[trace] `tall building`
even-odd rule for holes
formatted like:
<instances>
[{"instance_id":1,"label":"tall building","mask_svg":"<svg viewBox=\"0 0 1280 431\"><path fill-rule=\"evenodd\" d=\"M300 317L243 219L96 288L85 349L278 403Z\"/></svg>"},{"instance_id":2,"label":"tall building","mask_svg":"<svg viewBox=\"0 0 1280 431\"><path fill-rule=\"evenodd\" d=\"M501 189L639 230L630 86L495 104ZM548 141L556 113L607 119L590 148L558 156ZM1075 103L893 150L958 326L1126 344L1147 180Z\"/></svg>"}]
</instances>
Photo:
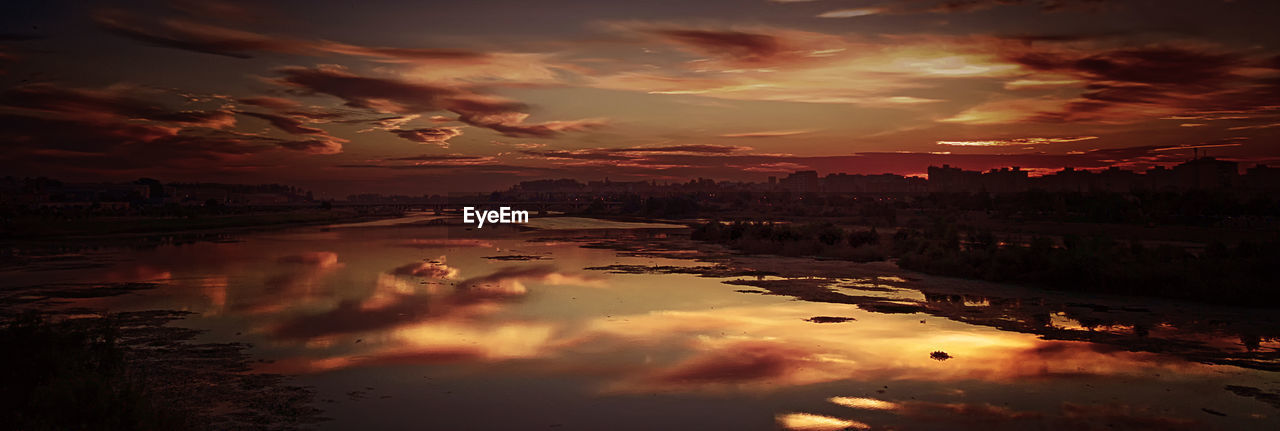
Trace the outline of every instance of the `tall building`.
<instances>
[{"instance_id":1,"label":"tall building","mask_svg":"<svg viewBox=\"0 0 1280 431\"><path fill-rule=\"evenodd\" d=\"M780 186L795 193L813 193L821 191L819 185L819 180L817 172L811 170L809 171L797 171L784 178L779 181Z\"/></svg>"},{"instance_id":2,"label":"tall building","mask_svg":"<svg viewBox=\"0 0 1280 431\"><path fill-rule=\"evenodd\" d=\"M1219 160L1212 157L1198 157L1173 167L1174 176L1179 180L1181 188L1192 189L1212 189L1229 187L1235 184L1239 175L1237 162Z\"/></svg>"},{"instance_id":3,"label":"tall building","mask_svg":"<svg viewBox=\"0 0 1280 431\"><path fill-rule=\"evenodd\" d=\"M981 173L976 171L967 171L945 164L940 167L930 166L927 170L930 191L939 192L957 192L976 191L980 189L981 185L980 181Z\"/></svg>"}]
</instances>

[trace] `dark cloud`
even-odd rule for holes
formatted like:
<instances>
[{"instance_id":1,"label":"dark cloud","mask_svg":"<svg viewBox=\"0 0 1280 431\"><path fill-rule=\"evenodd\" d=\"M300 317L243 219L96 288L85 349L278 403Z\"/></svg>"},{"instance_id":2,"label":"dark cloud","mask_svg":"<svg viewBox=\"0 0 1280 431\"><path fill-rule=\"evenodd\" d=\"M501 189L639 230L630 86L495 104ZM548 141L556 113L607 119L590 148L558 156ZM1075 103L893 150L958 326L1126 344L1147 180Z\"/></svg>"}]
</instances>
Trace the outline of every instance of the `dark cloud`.
<instances>
[{"instance_id":1,"label":"dark cloud","mask_svg":"<svg viewBox=\"0 0 1280 431\"><path fill-rule=\"evenodd\" d=\"M281 112L286 115L314 120L318 122L326 122L330 121L348 123L360 123L373 122L377 120L359 119L345 120L339 121L337 120L348 117L352 114L341 112L337 112L310 110L290 110Z\"/></svg>"},{"instance_id":2,"label":"dark cloud","mask_svg":"<svg viewBox=\"0 0 1280 431\"><path fill-rule=\"evenodd\" d=\"M272 125L277 128L291 134L308 135L327 135L327 132L321 129L306 126L298 119L291 117L271 114L252 112L239 112L239 114L262 119L267 121Z\"/></svg>"},{"instance_id":3,"label":"dark cloud","mask_svg":"<svg viewBox=\"0 0 1280 431\"><path fill-rule=\"evenodd\" d=\"M1260 66L1273 69L1280 69L1280 55L1275 55L1263 61Z\"/></svg>"},{"instance_id":4,"label":"dark cloud","mask_svg":"<svg viewBox=\"0 0 1280 431\"><path fill-rule=\"evenodd\" d=\"M695 144L693 145L684 145L649 147L637 147L613 149L608 149L608 151L626 153L663 152L680 153L707 153L724 154L751 149L746 147L705 144Z\"/></svg>"},{"instance_id":5,"label":"dark cloud","mask_svg":"<svg viewBox=\"0 0 1280 431\"><path fill-rule=\"evenodd\" d=\"M645 147L607 148L596 148L576 150L522 150L521 153L534 156L557 159L598 160L625 160L643 163L655 154L680 154L684 153L697 154L728 154L751 149L746 147L706 144L689 144L668 146Z\"/></svg>"},{"instance_id":6,"label":"dark cloud","mask_svg":"<svg viewBox=\"0 0 1280 431\"><path fill-rule=\"evenodd\" d=\"M367 123L380 124L385 123L389 124L392 120L413 117L395 117L374 119L362 118L351 118L354 114L350 112L323 110L313 107L302 110L302 103L292 99L274 96L252 96L235 99L238 103L266 108L274 111L276 115L250 113L246 114L271 121L275 125L286 131L294 126L288 125L281 127L277 119L273 121L271 117L285 116L284 123L296 121L309 120L314 123L329 122L360 124Z\"/></svg>"},{"instance_id":7,"label":"dark cloud","mask_svg":"<svg viewBox=\"0 0 1280 431\"><path fill-rule=\"evenodd\" d=\"M492 115L459 112L459 121L476 126L490 129L498 132L504 136L519 138L549 138L557 136L565 132L573 132L586 131L601 128L605 123L599 120L554 121L535 124L526 124L522 122L527 114L503 113Z\"/></svg>"},{"instance_id":8,"label":"dark cloud","mask_svg":"<svg viewBox=\"0 0 1280 431\"><path fill-rule=\"evenodd\" d=\"M253 57L250 53L263 51L293 53L301 53L303 46L296 42L276 39L253 33L200 24L179 20L166 20L157 28L144 25L136 17L122 11L109 10L96 13L93 19L101 28L117 35L155 46L244 59Z\"/></svg>"},{"instance_id":9,"label":"dark cloud","mask_svg":"<svg viewBox=\"0 0 1280 431\"><path fill-rule=\"evenodd\" d=\"M39 111L60 115L67 115L86 120L97 119L140 119L186 126L197 126L215 128L226 128L234 125L234 118L231 112L223 109L203 110L176 110L128 95L130 89L104 90L91 90L47 84L30 84L9 89L0 96L0 105Z\"/></svg>"},{"instance_id":10,"label":"dark cloud","mask_svg":"<svg viewBox=\"0 0 1280 431\"><path fill-rule=\"evenodd\" d=\"M389 161L465 161L486 160L490 157L482 156L471 156L456 154L447 154L443 155L423 155L403 157L385 159Z\"/></svg>"},{"instance_id":11,"label":"dark cloud","mask_svg":"<svg viewBox=\"0 0 1280 431\"><path fill-rule=\"evenodd\" d=\"M314 138L299 140L276 139L274 142L281 147L288 149L316 154L334 154L341 153L346 139L334 137L324 130L308 126L297 118L290 116L253 112L239 112L239 114L263 119L278 129L290 134L315 136Z\"/></svg>"},{"instance_id":12,"label":"dark cloud","mask_svg":"<svg viewBox=\"0 0 1280 431\"><path fill-rule=\"evenodd\" d=\"M9 114L0 114L0 136L4 137L6 151L49 149L81 152L104 153L130 144L142 144L173 139L178 136L178 129L148 124L136 124L109 122L92 122ZM226 152L233 153L252 151L251 147L237 146L229 146ZM217 146L207 146L201 149L219 153Z\"/></svg>"},{"instance_id":13,"label":"dark cloud","mask_svg":"<svg viewBox=\"0 0 1280 431\"><path fill-rule=\"evenodd\" d=\"M254 96L250 97L245 97L236 99L237 102L245 104L263 107L275 110L283 110L294 109L300 107L302 103L289 99L280 97L268 96Z\"/></svg>"},{"instance_id":14,"label":"dark cloud","mask_svg":"<svg viewBox=\"0 0 1280 431\"><path fill-rule=\"evenodd\" d=\"M1036 7L1045 12L1052 12L1073 9L1095 11L1108 4L1108 0L947 0L935 4L926 11L940 13L970 12L1002 6L1031 5Z\"/></svg>"},{"instance_id":15,"label":"dark cloud","mask_svg":"<svg viewBox=\"0 0 1280 431\"><path fill-rule=\"evenodd\" d=\"M183 133L175 128L144 124L132 124L116 122L92 122L7 114L0 114L0 141L7 143L0 150L6 165L16 169L64 171L69 170L94 171L121 171L162 166L196 166L217 169L216 163L269 150L274 147L269 143L253 141L222 133L210 134Z\"/></svg>"},{"instance_id":16,"label":"dark cloud","mask_svg":"<svg viewBox=\"0 0 1280 431\"><path fill-rule=\"evenodd\" d=\"M1188 86L1209 86L1220 84L1233 74L1234 68L1243 62L1236 55L1208 53L1176 48L1147 48L1118 50L1075 60L1071 65L1074 69L1091 75L1097 79L1152 84L1166 84Z\"/></svg>"},{"instance_id":17,"label":"dark cloud","mask_svg":"<svg viewBox=\"0 0 1280 431\"><path fill-rule=\"evenodd\" d=\"M477 360L485 358L485 350L478 348L444 347L442 348L430 348L408 351L384 353L356 358L351 366L400 365L415 365L459 362Z\"/></svg>"},{"instance_id":18,"label":"dark cloud","mask_svg":"<svg viewBox=\"0 0 1280 431\"><path fill-rule=\"evenodd\" d=\"M396 268L391 271L392 274L399 275L441 279L444 278L451 278L457 275L458 271L441 262L433 261L421 262L407 264Z\"/></svg>"},{"instance_id":19,"label":"dark cloud","mask_svg":"<svg viewBox=\"0 0 1280 431\"><path fill-rule=\"evenodd\" d=\"M1153 103L1164 99L1167 93L1155 87L1144 85L1100 84L1088 84L1081 95L1084 99L1101 102L1130 103ZM1080 110L1091 110L1083 106ZM1086 105L1090 102L1078 102ZM1098 106L1105 106L1109 104L1101 104Z\"/></svg>"},{"instance_id":20,"label":"dark cloud","mask_svg":"<svg viewBox=\"0 0 1280 431\"><path fill-rule=\"evenodd\" d=\"M1061 403L1058 412L1025 411L983 403L948 403L906 400L895 402L891 413L907 420L922 424L946 424L947 428L962 429L977 429L995 431L1043 428L1048 429L1098 429L1098 424L1124 429L1165 430L1192 430L1205 428L1206 424L1199 420L1172 416L1140 406L1124 404L1080 404L1067 402Z\"/></svg>"},{"instance_id":21,"label":"dark cloud","mask_svg":"<svg viewBox=\"0 0 1280 431\"><path fill-rule=\"evenodd\" d=\"M463 94L457 89L418 83L412 83L391 79L365 77L352 74L341 68L331 67L314 68L296 67L284 67L276 70L280 76L275 82L285 86L311 93L325 94L340 98L350 107L406 114L410 113L436 111L445 109L449 98Z\"/></svg>"},{"instance_id":22,"label":"dark cloud","mask_svg":"<svg viewBox=\"0 0 1280 431\"><path fill-rule=\"evenodd\" d=\"M379 330L391 328L418 321L440 313L430 306L436 299L426 295L412 295L396 294L392 302L374 308L366 307L362 301L354 300L344 300L332 309L321 313L297 316L281 323L272 329L272 334L280 338L303 339L331 335Z\"/></svg>"},{"instance_id":23,"label":"dark cloud","mask_svg":"<svg viewBox=\"0 0 1280 431\"><path fill-rule=\"evenodd\" d=\"M1098 81L1111 81L1157 85L1170 85L1203 87L1221 84L1234 75L1235 68L1243 63L1240 57L1232 54L1212 53L1179 48L1166 47L1117 50L1085 55L1078 55L1044 52L1031 52L1013 56L1011 60L1036 70L1073 73Z\"/></svg>"},{"instance_id":24,"label":"dark cloud","mask_svg":"<svg viewBox=\"0 0 1280 431\"><path fill-rule=\"evenodd\" d=\"M383 47L355 45L323 40L311 40L273 36L181 19L163 19L153 22L123 10L103 10L94 14L94 21L103 29L117 35L155 46L243 59L252 58L255 53L266 52L315 56L337 54L367 58L379 61L405 62L471 61L485 59L487 54L473 51L450 49Z\"/></svg>"},{"instance_id":25,"label":"dark cloud","mask_svg":"<svg viewBox=\"0 0 1280 431\"><path fill-rule=\"evenodd\" d=\"M277 259L277 262L284 264L298 264L312 266L331 266L337 263L338 255L333 252L308 252L298 254L283 256Z\"/></svg>"},{"instance_id":26,"label":"dark cloud","mask_svg":"<svg viewBox=\"0 0 1280 431\"><path fill-rule=\"evenodd\" d=\"M586 151L552 150L545 151L529 150L523 150L521 153L528 155L551 159L599 160L611 160L618 161L633 159L625 155L616 154L608 152Z\"/></svg>"},{"instance_id":27,"label":"dark cloud","mask_svg":"<svg viewBox=\"0 0 1280 431\"><path fill-rule=\"evenodd\" d=\"M433 127L429 128L389 130L390 132L401 138L420 143L437 145L443 148L447 148L449 139L462 135L462 130L458 127Z\"/></svg>"},{"instance_id":28,"label":"dark cloud","mask_svg":"<svg viewBox=\"0 0 1280 431\"><path fill-rule=\"evenodd\" d=\"M170 2L168 6L194 17L207 18L214 18L227 21L249 22L249 21L268 18L271 14L259 6L236 1L206 0L179 0Z\"/></svg>"},{"instance_id":29,"label":"dark cloud","mask_svg":"<svg viewBox=\"0 0 1280 431\"><path fill-rule=\"evenodd\" d=\"M780 53L782 49L780 42L773 36L765 34L730 31L721 31L681 29L652 30L652 33L692 48L709 55L745 62L761 62L769 59Z\"/></svg>"},{"instance_id":30,"label":"dark cloud","mask_svg":"<svg viewBox=\"0 0 1280 431\"><path fill-rule=\"evenodd\" d=\"M410 114L447 110L459 115L458 121L493 130L506 136L519 137L550 138L565 132L589 130L603 126L603 121L597 120L556 121L532 124L526 122L528 106L522 103L479 94L468 88L410 82L395 79L358 76L336 67L307 68L287 67L276 70L281 76L274 81L279 84L309 93L327 94L344 100L347 106L384 112Z\"/></svg>"},{"instance_id":31,"label":"dark cloud","mask_svg":"<svg viewBox=\"0 0 1280 431\"><path fill-rule=\"evenodd\" d=\"M808 351L775 343L761 342L744 342L705 354L658 373L652 377L653 382L660 384L690 385L743 383L773 379L786 376L813 360L813 353Z\"/></svg>"},{"instance_id":32,"label":"dark cloud","mask_svg":"<svg viewBox=\"0 0 1280 431\"><path fill-rule=\"evenodd\" d=\"M829 11L818 16L825 18L851 18L882 14L921 14L925 13L946 14L969 13L1006 6L1030 6L1047 13L1071 10L1090 12L1098 12L1113 7L1114 3L1107 0L941 0L899 0L888 2L882 2L878 6L855 9L842 9Z\"/></svg>"},{"instance_id":33,"label":"dark cloud","mask_svg":"<svg viewBox=\"0 0 1280 431\"><path fill-rule=\"evenodd\" d=\"M1016 35L1000 36L1001 39L1020 41L1028 43L1043 42L1073 42L1088 41L1114 38L1126 35L1128 33L1120 32L1095 32L1091 33L1070 33L1048 34L1020 34Z\"/></svg>"},{"instance_id":34,"label":"dark cloud","mask_svg":"<svg viewBox=\"0 0 1280 431\"><path fill-rule=\"evenodd\" d=\"M1015 5L1024 3L1024 0L948 0L936 4L928 11L935 12L966 12L989 8L1004 5Z\"/></svg>"},{"instance_id":35,"label":"dark cloud","mask_svg":"<svg viewBox=\"0 0 1280 431\"><path fill-rule=\"evenodd\" d=\"M333 309L320 313L298 316L283 322L273 328L271 332L277 337L302 339L330 335L381 330L464 312L469 305L513 300L523 295L523 288L513 289L512 282L535 280L547 280L557 277L579 277L561 272L548 265L525 267L505 267L487 275L464 280L456 283L454 291L441 295L388 293L389 300L380 300L375 303L358 300L345 300ZM392 274L424 277L447 278L456 275L456 271L438 262L405 265L392 270Z\"/></svg>"},{"instance_id":36,"label":"dark cloud","mask_svg":"<svg viewBox=\"0 0 1280 431\"><path fill-rule=\"evenodd\" d=\"M519 169L519 167L496 165L494 156L470 156L458 154L448 154L434 155L424 154L424 155L390 158L379 160L375 160L365 164L343 164L336 167L349 168L377 168L400 169L436 169L459 168L495 169L512 168ZM397 163L398 162L412 162L407 164Z\"/></svg>"},{"instance_id":37,"label":"dark cloud","mask_svg":"<svg viewBox=\"0 0 1280 431\"><path fill-rule=\"evenodd\" d=\"M87 162L83 155L94 154L100 169L127 169L142 164L178 160L220 160L269 150L281 142L257 138L223 130L233 126L236 120L231 112L221 108L202 110L178 110L134 96L152 92L126 87L97 90L46 84L30 84L9 89L0 95L0 105L12 110L0 119L5 124L0 131L6 142L6 153L12 158L31 156L47 163L65 162L78 165Z\"/></svg>"},{"instance_id":38,"label":"dark cloud","mask_svg":"<svg viewBox=\"0 0 1280 431\"><path fill-rule=\"evenodd\" d=\"M1253 56L1234 52L1164 46L1119 49L1094 52L1059 49L1051 46L1008 51L1004 54L1009 60L1038 72L1069 76L1083 83L1083 90L1079 96L1061 105L1061 109L1050 109L1025 117L1030 122L1128 122L1144 120L1157 116L1179 116L1202 111L1235 111L1238 118L1260 117L1274 107L1276 96L1280 96L1280 79L1259 76L1247 69L1266 62Z\"/></svg>"},{"instance_id":39,"label":"dark cloud","mask_svg":"<svg viewBox=\"0 0 1280 431\"><path fill-rule=\"evenodd\" d=\"M35 34L15 33L0 33L0 42L23 42L43 39L43 37Z\"/></svg>"},{"instance_id":40,"label":"dark cloud","mask_svg":"<svg viewBox=\"0 0 1280 431\"><path fill-rule=\"evenodd\" d=\"M387 47L372 47L344 44L332 42L323 42L315 45L316 49L326 52L379 59L395 62L415 62L420 61L433 63L443 61L460 61L464 62L487 59L489 54L474 51L454 49L409 48Z\"/></svg>"},{"instance_id":41,"label":"dark cloud","mask_svg":"<svg viewBox=\"0 0 1280 431\"><path fill-rule=\"evenodd\" d=\"M182 123L163 123L138 121L112 116L77 115L70 111L61 116L9 114L0 114L0 140L6 143L0 153L6 165L28 173L77 171L107 173L146 169L177 172L233 170L245 164L246 158L281 148L317 154L332 154L341 151L341 144L327 139L292 140L266 137L217 129L185 127ZM150 117L189 120L186 116L172 117L161 114Z\"/></svg>"},{"instance_id":42,"label":"dark cloud","mask_svg":"<svg viewBox=\"0 0 1280 431\"><path fill-rule=\"evenodd\" d=\"M551 172L553 169L542 167L488 163L488 158L476 161L448 161L406 164L383 164L377 163L355 164L342 164L334 166L341 168L359 168L405 170L427 170L466 169L478 172L493 171L501 171L527 174Z\"/></svg>"},{"instance_id":43,"label":"dark cloud","mask_svg":"<svg viewBox=\"0 0 1280 431\"><path fill-rule=\"evenodd\" d=\"M553 277L573 277L585 280L591 280L598 279L594 276L581 276L562 273L554 265L535 265L531 266L514 266L504 267L488 275L466 279L458 283L457 287L460 291L479 292L491 291L491 288L510 282L546 280Z\"/></svg>"},{"instance_id":44,"label":"dark cloud","mask_svg":"<svg viewBox=\"0 0 1280 431\"><path fill-rule=\"evenodd\" d=\"M277 140L276 144L283 148L315 154L336 154L342 152L342 143L329 139L309 139L307 140Z\"/></svg>"}]
</instances>

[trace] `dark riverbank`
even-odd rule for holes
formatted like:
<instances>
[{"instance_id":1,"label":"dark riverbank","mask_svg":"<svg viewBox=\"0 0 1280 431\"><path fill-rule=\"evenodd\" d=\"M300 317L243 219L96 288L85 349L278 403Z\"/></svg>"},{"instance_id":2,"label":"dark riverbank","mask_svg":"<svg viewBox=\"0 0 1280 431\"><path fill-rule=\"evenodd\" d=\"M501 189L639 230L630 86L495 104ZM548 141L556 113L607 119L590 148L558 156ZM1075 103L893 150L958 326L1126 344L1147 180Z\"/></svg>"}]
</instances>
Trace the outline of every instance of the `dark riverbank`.
<instances>
[{"instance_id":1,"label":"dark riverbank","mask_svg":"<svg viewBox=\"0 0 1280 431\"><path fill-rule=\"evenodd\" d=\"M218 213L196 212L182 215L101 217L88 216L70 217L28 215L11 217L0 222L0 240L68 240L88 237L133 236L226 230L302 226L365 221L402 216L401 211L361 211L350 209L305 208L234 213Z\"/></svg>"},{"instance_id":2,"label":"dark riverbank","mask_svg":"<svg viewBox=\"0 0 1280 431\"><path fill-rule=\"evenodd\" d=\"M1152 246L1136 241L1118 241L1106 236L1066 235L1058 238L1036 235L999 235L939 220L924 228L900 228L887 235L874 229L846 229L832 223L784 224L739 222L727 224L712 222L695 225L692 239L727 245L744 253L827 258L866 262L894 259L899 267L928 274L1028 285L1068 291L1146 296L1201 301L1210 303L1268 307L1280 303L1280 293L1273 288L1280 280L1273 266L1280 261L1280 242L1262 237L1229 245L1214 241L1197 250L1167 244Z\"/></svg>"}]
</instances>

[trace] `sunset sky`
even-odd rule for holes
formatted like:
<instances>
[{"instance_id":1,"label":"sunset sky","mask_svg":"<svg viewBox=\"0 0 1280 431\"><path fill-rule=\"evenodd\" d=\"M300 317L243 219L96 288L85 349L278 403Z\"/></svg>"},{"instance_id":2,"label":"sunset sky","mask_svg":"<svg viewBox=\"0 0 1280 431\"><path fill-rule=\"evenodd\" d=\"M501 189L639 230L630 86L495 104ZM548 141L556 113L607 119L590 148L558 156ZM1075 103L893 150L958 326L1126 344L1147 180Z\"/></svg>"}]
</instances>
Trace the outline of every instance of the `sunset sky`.
<instances>
[{"instance_id":1,"label":"sunset sky","mask_svg":"<svg viewBox=\"0 0 1280 431\"><path fill-rule=\"evenodd\" d=\"M550 178L681 181L698 177L754 181L803 169L831 172L922 174L928 165L947 163L973 169L1016 165L1041 172L1066 166L1142 168L1185 160L1198 145L1212 155L1252 163L1280 164L1280 3L1273 0L928 0L482 1L410 2L8 2L0 7L0 162L6 175L51 177L73 181L124 181L146 176L168 181L275 182L304 186L325 195L371 192L419 194L504 188L520 180Z\"/></svg>"}]
</instances>

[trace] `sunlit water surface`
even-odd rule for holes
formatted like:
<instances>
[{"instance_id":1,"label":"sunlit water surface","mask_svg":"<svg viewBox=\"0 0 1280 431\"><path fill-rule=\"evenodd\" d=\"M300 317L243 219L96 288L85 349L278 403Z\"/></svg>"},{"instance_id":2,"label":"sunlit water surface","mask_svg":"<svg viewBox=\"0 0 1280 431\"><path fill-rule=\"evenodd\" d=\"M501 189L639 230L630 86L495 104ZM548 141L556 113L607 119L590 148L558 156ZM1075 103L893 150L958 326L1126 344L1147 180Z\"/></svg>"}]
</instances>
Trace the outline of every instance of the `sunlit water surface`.
<instances>
[{"instance_id":1,"label":"sunlit water surface","mask_svg":"<svg viewBox=\"0 0 1280 431\"><path fill-rule=\"evenodd\" d=\"M333 228L310 228L245 235L238 242L193 244L121 251L107 267L6 274L12 283L153 281L161 288L79 303L116 310L179 309L200 313L177 324L207 330L201 341L250 343L263 371L297 374L297 382L314 387L330 421L320 424L325 429L985 429L1280 429L1276 407L1223 390L1225 385L1279 388L1277 373L1195 363L1153 353L1130 352L1084 342L1057 341L919 314L876 314L851 305L798 301L789 297L737 291L723 279L671 274L615 274L583 268L617 264L697 266L695 261L620 256L612 250L583 248L576 242L552 240L554 232L381 223ZM816 323L806 320L816 316L852 318L844 322ZM934 351L945 351L951 359L930 358ZM879 281L893 288L894 276ZM572 227L564 219L551 227Z\"/></svg>"}]
</instances>

